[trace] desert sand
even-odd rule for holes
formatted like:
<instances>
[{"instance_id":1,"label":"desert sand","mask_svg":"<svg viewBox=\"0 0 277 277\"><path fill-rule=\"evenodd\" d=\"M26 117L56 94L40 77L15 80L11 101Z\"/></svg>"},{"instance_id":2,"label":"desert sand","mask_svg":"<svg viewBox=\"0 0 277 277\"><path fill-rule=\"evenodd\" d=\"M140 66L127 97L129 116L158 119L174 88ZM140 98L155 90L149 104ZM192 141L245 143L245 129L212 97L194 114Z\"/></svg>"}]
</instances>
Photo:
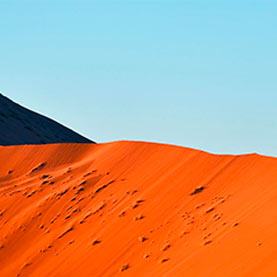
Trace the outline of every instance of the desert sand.
<instances>
[{"instance_id":1,"label":"desert sand","mask_svg":"<svg viewBox=\"0 0 277 277\"><path fill-rule=\"evenodd\" d=\"M64 144L13 146L0 147L0 276L200 276L277 276L277 239L276 235L277 217L277 158L260 156L256 154L235 156L231 155L215 155L192 149L174 146L150 143L121 141L107 144Z\"/></svg>"},{"instance_id":2,"label":"desert sand","mask_svg":"<svg viewBox=\"0 0 277 277\"><path fill-rule=\"evenodd\" d=\"M14 102L0 93L0 145L21 145L28 144L73 143L92 143L94 142L80 135L72 130L53 120L47 117L30 110Z\"/></svg>"}]
</instances>

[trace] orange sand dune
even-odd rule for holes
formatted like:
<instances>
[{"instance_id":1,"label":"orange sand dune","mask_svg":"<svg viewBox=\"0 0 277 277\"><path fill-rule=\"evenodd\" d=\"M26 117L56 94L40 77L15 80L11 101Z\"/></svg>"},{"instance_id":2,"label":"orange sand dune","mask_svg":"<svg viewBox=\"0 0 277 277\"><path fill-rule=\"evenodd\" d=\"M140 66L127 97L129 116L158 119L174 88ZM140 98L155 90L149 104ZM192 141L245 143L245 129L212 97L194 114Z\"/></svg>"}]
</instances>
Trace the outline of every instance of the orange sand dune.
<instances>
[{"instance_id":1,"label":"orange sand dune","mask_svg":"<svg viewBox=\"0 0 277 277\"><path fill-rule=\"evenodd\" d=\"M235 156L227 155L214 155L190 149L165 145L135 142L116 142L105 144L73 144L0 147L0 276L202 276L277 276L277 162L275 158L252 155Z\"/></svg>"}]
</instances>

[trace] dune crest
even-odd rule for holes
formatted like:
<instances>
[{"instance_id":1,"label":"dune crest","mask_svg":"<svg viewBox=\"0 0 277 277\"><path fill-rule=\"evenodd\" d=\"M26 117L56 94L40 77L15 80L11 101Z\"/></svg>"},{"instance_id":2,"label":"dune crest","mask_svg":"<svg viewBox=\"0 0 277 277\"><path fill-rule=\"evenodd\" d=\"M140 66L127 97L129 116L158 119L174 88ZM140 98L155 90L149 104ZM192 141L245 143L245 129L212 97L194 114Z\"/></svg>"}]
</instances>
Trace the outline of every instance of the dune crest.
<instances>
[{"instance_id":1,"label":"dune crest","mask_svg":"<svg viewBox=\"0 0 277 277\"><path fill-rule=\"evenodd\" d=\"M192 149L159 144L121 141L107 144L61 144L0 147L0 276L192 276L273 276L277 274L276 256L277 196L277 159L255 155L215 155Z\"/></svg>"}]
</instances>

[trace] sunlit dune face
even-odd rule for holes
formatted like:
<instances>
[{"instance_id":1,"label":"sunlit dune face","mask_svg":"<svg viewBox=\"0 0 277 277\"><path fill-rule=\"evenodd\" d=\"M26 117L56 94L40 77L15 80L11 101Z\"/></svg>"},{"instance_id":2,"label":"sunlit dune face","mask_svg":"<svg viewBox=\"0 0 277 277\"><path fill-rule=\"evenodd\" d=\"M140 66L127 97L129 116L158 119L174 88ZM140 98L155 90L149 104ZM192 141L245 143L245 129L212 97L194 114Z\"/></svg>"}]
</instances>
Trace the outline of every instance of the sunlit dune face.
<instances>
[{"instance_id":1,"label":"sunlit dune face","mask_svg":"<svg viewBox=\"0 0 277 277\"><path fill-rule=\"evenodd\" d=\"M0 147L0 276L7 276L267 276L275 276L277 270L275 250L277 246L276 232L277 220L276 181L277 163L276 159L257 155L229 156L212 155L204 152L173 146L133 142L117 142L97 145L63 144L36 146L22 146Z\"/></svg>"}]
</instances>

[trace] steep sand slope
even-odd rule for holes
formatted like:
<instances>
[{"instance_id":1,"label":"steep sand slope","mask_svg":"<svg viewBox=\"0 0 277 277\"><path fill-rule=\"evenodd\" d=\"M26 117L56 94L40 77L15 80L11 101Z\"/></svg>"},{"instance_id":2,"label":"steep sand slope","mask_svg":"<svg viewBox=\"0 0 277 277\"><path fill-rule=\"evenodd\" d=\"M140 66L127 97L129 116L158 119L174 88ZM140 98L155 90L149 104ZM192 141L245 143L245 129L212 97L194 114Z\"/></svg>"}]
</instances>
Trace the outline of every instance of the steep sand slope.
<instances>
[{"instance_id":1,"label":"steep sand slope","mask_svg":"<svg viewBox=\"0 0 277 277\"><path fill-rule=\"evenodd\" d=\"M93 142L62 125L53 120L27 109L15 103L0 93L0 145L12 145L35 144L65 143L93 143Z\"/></svg>"},{"instance_id":2,"label":"steep sand slope","mask_svg":"<svg viewBox=\"0 0 277 277\"><path fill-rule=\"evenodd\" d=\"M108 144L73 144L0 147L0 276L226 276L277 276L277 239L276 235L277 217L277 159L258 155L232 156L213 155L199 151L173 146L134 142L117 142Z\"/></svg>"}]
</instances>

